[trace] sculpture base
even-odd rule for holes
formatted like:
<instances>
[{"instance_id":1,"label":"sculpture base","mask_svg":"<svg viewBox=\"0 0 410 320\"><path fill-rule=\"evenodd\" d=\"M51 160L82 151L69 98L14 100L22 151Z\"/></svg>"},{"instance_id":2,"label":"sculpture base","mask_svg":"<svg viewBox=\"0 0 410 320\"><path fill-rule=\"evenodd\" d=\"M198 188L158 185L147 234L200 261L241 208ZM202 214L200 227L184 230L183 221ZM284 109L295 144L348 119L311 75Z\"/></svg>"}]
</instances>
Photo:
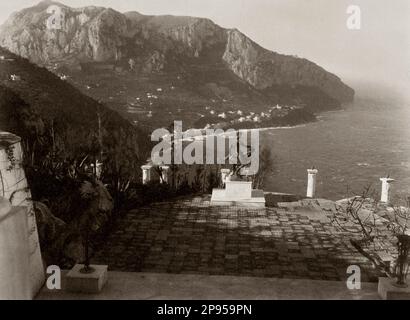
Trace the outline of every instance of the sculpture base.
<instances>
[{"instance_id":1,"label":"sculpture base","mask_svg":"<svg viewBox=\"0 0 410 320\"><path fill-rule=\"evenodd\" d=\"M378 293L380 297L384 300L410 300L410 284L409 286L405 288L400 288L402 287L395 286L396 279L387 278L385 277L381 277L380 279L379 277L378 289Z\"/></svg>"},{"instance_id":2,"label":"sculpture base","mask_svg":"<svg viewBox=\"0 0 410 320\"><path fill-rule=\"evenodd\" d=\"M226 189L213 189L211 200L211 206L233 206L248 207L261 208L265 208L265 202L264 192L261 190L251 190L251 197L245 198L238 197L232 196L226 196Z\"/></svg>"},{"instance_id":3,"label":"sculpture base","mask_svg":"<svg viewBox=\"0 0 410 320\"><path fill-rule=\"evenodd\" d=\"M83 293L100 293L107 281L107 274L108 266L100 265L91 265L95 272L89 273L83 273L79 270L83 269L84 265L77 264L69 271L66 277L66 290L70 292Z\"/></svg>"}]
</instances>

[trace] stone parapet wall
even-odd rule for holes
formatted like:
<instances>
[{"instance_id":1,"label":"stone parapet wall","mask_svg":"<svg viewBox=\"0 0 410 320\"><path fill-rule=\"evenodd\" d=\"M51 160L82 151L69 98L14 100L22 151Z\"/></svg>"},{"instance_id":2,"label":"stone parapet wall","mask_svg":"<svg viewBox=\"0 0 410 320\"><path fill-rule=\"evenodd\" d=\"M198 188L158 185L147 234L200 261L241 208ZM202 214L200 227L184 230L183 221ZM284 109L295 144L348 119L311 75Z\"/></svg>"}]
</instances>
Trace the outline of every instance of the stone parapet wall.
<instances>
[{"instance_id":1,"label":"stone parapet wall","mask_svg":"<svg viewBox=\"0 0 410 320\"><path fill-rule=\"evenodd\" d=\"M41 255L36 220L31 199L31 195L24 170L22 166L23 154L20 138L12 134L4 132L0 132L0 196L9 200L14 207L20 206L26 207L27 225L28 240L29 260L29 270L31 294L32 298L39 290L44 282L44 268ZM23 232L23 226L20 230Z\"/></svg>"},{"instance_id":2,"label":"stone parapet wall","mask_svg":"<svg viewBox=\"0 0 410 320\"><path fill-rule=\"evenodd\" d=\"M7 199L0 199L0 205L1 209L0 218L0 300L12 300L31 299L33 296L30 277L29 246L29 239L27 212L27 207L11 207Z\"/></svg>"},{"instance_id":3,"label":"stone parapet wall","mask_svg":"<svg viewBox=\"0 0 410 320\"><path fill-rule=\"evenodd\" d=\"M210 176L213 175L215 180L220 180L220 165L202 165L194 164L192 165L180 164L173 166L165 166L170 169L166 171L167 176L166 180L169 185L173 186L177 189L185 185L190 187L194 187L199 184L204 191L214 186L209 183ZM154 182L160 182L160 176L157 168L150 161L147 164L141 167L143 174L143 183Z\"/></svg>"}]
</instances>

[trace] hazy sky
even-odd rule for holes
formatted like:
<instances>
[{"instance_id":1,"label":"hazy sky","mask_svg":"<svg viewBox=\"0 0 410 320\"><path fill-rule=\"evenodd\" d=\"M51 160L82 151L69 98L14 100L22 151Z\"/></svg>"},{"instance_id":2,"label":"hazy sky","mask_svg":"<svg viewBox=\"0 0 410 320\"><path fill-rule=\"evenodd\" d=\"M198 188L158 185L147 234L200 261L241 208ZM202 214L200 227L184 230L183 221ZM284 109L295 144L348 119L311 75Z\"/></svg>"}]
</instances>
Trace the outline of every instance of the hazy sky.
<instances>
[{"instance_id":1,"label":"hazy sky","mask_svg":"<svg viewBox=\"0 0 410 320\"><path fill-rule=\"evenodd\" d=\"M235 27L266 48L282 53L293 54L312 60L330 71L335 73L348 83L354 83L361 81L383 82L389 85L399 87L403 90L410 87L410 0L404 0L269 0L99 0L61 0L64 4L75 7L94 5L114 8L119 11L138 11L145 14L166 14L199 16L209 18L223 27ZM0 24L14 11L36 4L39 1L27 0L2 0L0 4ZM362 17L362 30L348 30L346 23L348 16L346 10L349 5L360 5Z\"/></svg>"}]
</instances>

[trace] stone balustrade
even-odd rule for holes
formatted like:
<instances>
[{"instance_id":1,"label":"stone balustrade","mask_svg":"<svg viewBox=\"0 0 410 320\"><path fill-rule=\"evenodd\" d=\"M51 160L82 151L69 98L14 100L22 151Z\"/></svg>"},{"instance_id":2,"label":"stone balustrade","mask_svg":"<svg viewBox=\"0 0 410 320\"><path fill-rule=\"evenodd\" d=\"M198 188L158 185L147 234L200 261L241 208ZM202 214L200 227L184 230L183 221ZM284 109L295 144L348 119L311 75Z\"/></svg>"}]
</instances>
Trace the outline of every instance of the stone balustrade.
<instances>
[{"instance_id":1,"label":"stone balustrade","mask_svg":"<svg viewBox=\"0 0 410 320\"><path fill-rule=\"evenodd\" d=\"M307 183L306 198L316 198L316 190L318 170L313 168L307 170L308 176ZM380 181L382 181L381 200L379 200L383 203L388 204L390 200L390 196L391 184L396 180L389 178L380 178ZM158 176L154 171L154 166L151 164L147 164L141 167L143 175L143 184L146 184L154 180L158 180ZM172 171L170 166L163 165L159 167L162 177L159 182L163 183L170 184L171 177ZM222 168L219 173L223 187L225 187L227 182L230 182L231 175L231 169ZM184 177L188 182L188 184L194 180L196 172L192 169L193 173L191 171L189 175L187 169ZM179 167L184 167L184 164Z\"/></svg>"}]
</instances>

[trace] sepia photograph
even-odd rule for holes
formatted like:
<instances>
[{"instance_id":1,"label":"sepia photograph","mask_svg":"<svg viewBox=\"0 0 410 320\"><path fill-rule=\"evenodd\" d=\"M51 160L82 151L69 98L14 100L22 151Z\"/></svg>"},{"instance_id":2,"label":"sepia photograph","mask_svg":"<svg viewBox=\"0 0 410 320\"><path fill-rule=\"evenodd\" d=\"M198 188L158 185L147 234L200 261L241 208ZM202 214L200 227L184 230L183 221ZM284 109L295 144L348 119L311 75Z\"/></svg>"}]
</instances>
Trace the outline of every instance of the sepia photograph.
<instances>
[{"instance_id":1,"label":"sepia photograph","mask_svg":"<svg viewBox=\"0 0 410 320\"><path fill-rule=\"evenodd\" d=\"M410 300L410 2L406 0L63 0L8 0L0 2L0 300L130 300L150 303L141 319L239 317L262 319L260 301L285 300Z\"/></svg>"}]
</instances>

